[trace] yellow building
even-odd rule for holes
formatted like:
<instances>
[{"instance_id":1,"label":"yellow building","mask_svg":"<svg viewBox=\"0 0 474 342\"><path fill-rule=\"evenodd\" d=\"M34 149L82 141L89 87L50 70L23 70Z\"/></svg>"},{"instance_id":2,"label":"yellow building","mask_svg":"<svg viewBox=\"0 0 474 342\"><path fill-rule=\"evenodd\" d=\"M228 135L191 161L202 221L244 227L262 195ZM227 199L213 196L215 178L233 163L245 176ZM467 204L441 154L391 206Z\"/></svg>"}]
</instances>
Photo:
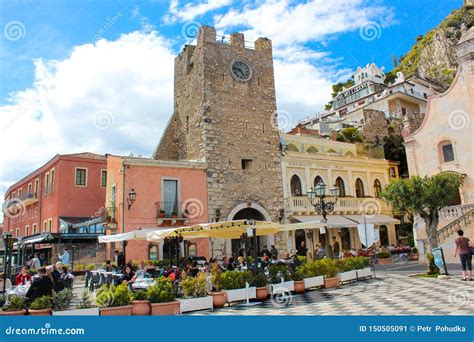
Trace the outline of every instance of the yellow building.
<instances>
[{"instance_id":1,"label":"yellow building","mask_svg":"<svg viewBox=\"0 0 474 342\"><path fill-rule=\"evenodd\" d=\"M321 215L316 215L315 208L307 196L307 190L315 187L318 182L322 181L326 184L328 189L334 185L338 187L339 193L333 212L327 215L327 224L329 228L329 241L335 236L343 250L358 249L363 248L357 229L357 223L365 223L374 223L380 238L376 245L397 245L395 226L400 221L393 218L391 209L386 202L379 197L381 189L388 184L392 178L398 178L398 163L384 160L379 147L372 150L366 150L363 144L353 144L330 140L307 134L281 134L280 138L283 150L282 165L282 175L285 210L285 217L287 222L296 223L314 222L323 220ZM326 242L325 229L313 228L309 225L303 229L287 232L286 238L289 249L297 249L304 240L309 251L313 250L317 243L324 246ZM327 201L335 201L334 197L327 196Z\"/></svg>"}]
</instances>

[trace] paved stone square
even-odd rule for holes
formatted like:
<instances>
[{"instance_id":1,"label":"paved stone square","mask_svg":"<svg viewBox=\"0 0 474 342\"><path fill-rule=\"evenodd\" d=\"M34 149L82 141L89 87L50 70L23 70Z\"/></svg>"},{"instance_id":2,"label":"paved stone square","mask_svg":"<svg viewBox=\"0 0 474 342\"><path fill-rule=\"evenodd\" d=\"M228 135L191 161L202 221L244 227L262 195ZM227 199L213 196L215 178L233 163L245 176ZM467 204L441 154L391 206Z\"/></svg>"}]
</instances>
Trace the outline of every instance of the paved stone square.
<instances>
[{"instance_id":1,"label":"paved stone square","mask_svg":"<svg viewBox=\"0 0 474 342\"><path fill-rule=\"evenodd\" d=\"M249 306L241 305L235 305L212 311L191 313L195 315L474 315L474 282L463 282L456 275L449 279L423 278L416 278L403 274L387 272L379 272L376 278L343 285L336 289L324 289L309 291L303 294L293 295L280 301L270 300Z\"/></svg>"}]
</instances>

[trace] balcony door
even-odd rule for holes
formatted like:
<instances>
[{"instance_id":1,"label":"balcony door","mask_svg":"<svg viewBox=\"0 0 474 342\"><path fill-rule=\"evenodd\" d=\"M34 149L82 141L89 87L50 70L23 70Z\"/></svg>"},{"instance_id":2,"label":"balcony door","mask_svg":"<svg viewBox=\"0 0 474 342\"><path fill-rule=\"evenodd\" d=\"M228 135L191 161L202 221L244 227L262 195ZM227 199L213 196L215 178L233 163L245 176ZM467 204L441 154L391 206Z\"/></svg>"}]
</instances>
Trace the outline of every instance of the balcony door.
<instances>
[{"instance_id":1,"label":"balcony door","mask_svg":"<svg viewBox=\"0 0 474 342\"><path fill-rule=\"evenodd\" d=\"M162 211L163 209L168 217L174 213L178 214L178 180L174 180L164 179L163 182L163 194L162 198L163 200L162 207Z\"/></svg>"}]
</instances>

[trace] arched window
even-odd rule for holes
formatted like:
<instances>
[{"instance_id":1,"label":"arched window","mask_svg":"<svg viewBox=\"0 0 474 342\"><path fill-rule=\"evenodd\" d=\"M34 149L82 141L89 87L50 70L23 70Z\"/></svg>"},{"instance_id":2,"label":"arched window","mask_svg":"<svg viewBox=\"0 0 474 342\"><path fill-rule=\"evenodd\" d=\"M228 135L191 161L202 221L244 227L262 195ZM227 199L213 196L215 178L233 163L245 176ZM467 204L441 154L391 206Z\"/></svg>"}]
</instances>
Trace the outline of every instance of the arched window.
<instances>
[{"instance_id":1,"label":"arched window","mask_svg":"<svg viewBox=\"0 0 474 342\"><path fill-rule=\"evenodd\" d=\"M302 194L302 188L300 179L297 175L293 175L291 178L290 184L291 188L291 196L301 196Z\"/></svg>"},{"instance_id":2,"label":"arched window","mask_svg":"<svg viewBox=\"0 0 474 342\"><path fill-rule=\"evenodd\" d=\"M299 150L296 145L290 143L289 145L288 143L286 150L289 151L295 152L299 152Z\"/></svg>"},{"instance_id":3,"label":"arched window","mask_svg":"<svg viewBox=\"0 0 474 342\"><path fill-rule=\"evenodd\" d=\"M359 178L358 177L355 183L355 187L356 195L357 198L363 198L365 196L364 193L364 188L362 180Z\"/></svg>"},{"instance_id":4,"label":"arched window","mask_svg":"<svg viewBox=\"0 0 474 342\"><path fill-rule=\"evenodd\" d=\"M345 191L345 187L343 179L341 177L337 177L336 181L335 182L336 187L339 189L339 197L345 197L346 195Z\"/></svg>"},{"instance_id":5,"label":"arched window","mask_svg":"<svg viewBox=\"0 0 474 342\"><path fill-rule=\"evenodd\" d=\"M313 146L310 146L306 151L309 153L318 153L318 149Z\"/></svg>"},{"instance_id":6,"label":"arched window","mask_svg":"<svg viewBox=\"0 0 474 342\"><path fill-rule=\"evenodd\" d=\"M345 153L345 156L350 157L355 157L355 155L351 152L349 151Z\"/></svg>"},{"instance_id":7,"label":"arched window","mask_svg":"<svg viewBox=\"0 0 474 342\"><path fill-rule=\"evenodd\" d=\"M316 188L316 187L319 182L323 182L322 178L318 175L318 176L315 177L314 181L313 185L314 183L314 188Z\"/></svg>"},{"instance_id":8,"label":"arched window","mask_svg":"<svg viewBox=\"0 0 474 342\"><path fill-rule=\"evenodd\" d=\"M379 180L377 178L374 182L374 186L373 184L374 190L374 194L376 198L380 198L380 194L382 190L381 184Z\"/></svg>"},{"instance_id":9,"label":"arched window","mask_svg":"<svg viewBox=\"0 0 474 342\"><path fill-rule=\"evenodd\" d=\"M331 148L332 149L329 149L328 148L327 153L333 153L337 154L336 150L335 150Z\"/></svg>"},{"instance_id":10,"label":"arched window","mask_svg":"<svg viewBox=\"0 0 474 342\"><path fill-rule=\"evenodd\" d=\"M439 144L439 151L441 163L443 163L450 162L455 160L454 149L453 144L449 141L444 141Z\"/></svg>"},{"instance_id":11,"label":"arched window","mask_svg":"<svg viewBox=\"0 0 474 342\"><path fill-rule=\"evenodd\" d=\"M380 241L380 245L383 246L387 246L389 245L389 241L388 230L386 226L385 225L381 225L379 229Z\"/></svg>"}]
</instances>

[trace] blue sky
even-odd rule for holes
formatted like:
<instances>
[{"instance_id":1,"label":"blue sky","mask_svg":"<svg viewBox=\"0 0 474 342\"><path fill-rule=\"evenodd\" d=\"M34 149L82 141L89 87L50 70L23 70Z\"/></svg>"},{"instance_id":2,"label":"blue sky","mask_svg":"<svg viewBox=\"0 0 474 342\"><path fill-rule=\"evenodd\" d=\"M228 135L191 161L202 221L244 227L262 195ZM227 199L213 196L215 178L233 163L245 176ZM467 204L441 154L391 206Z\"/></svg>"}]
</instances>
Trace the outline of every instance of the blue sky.
<instances>
[{"instance_id":1,"label":"blue sky","mask_svg":"<svg viewBox=\"0 0 474 342\"><path fill-rule=\"evenodd\" d=\"M373 62L389 71L392 67L392 55L400 56L408 51L417 37L434 27L453 10L462 6L462 0L371 0L337 0L291 1L260 0L256 1L218 0L204 0L193 2L161 0L136 1L132 0L97 1L75 0L0 0L0 121L2 156L0 163L0 196L13 183L30 172L57 153L68 153L84 151L150 155L172 111L173 87L173 58L191 39L184 32L193 32L200 23L215 26L220 34L242 31L249 41L262 35L272 39L274 47L277 106L287 119L284 125L291 126L305 116L321 110L330 99L330 84L346 79L357 66ZM4 146L16 146L7 150Z\"/></svg>"}]
</instances>

